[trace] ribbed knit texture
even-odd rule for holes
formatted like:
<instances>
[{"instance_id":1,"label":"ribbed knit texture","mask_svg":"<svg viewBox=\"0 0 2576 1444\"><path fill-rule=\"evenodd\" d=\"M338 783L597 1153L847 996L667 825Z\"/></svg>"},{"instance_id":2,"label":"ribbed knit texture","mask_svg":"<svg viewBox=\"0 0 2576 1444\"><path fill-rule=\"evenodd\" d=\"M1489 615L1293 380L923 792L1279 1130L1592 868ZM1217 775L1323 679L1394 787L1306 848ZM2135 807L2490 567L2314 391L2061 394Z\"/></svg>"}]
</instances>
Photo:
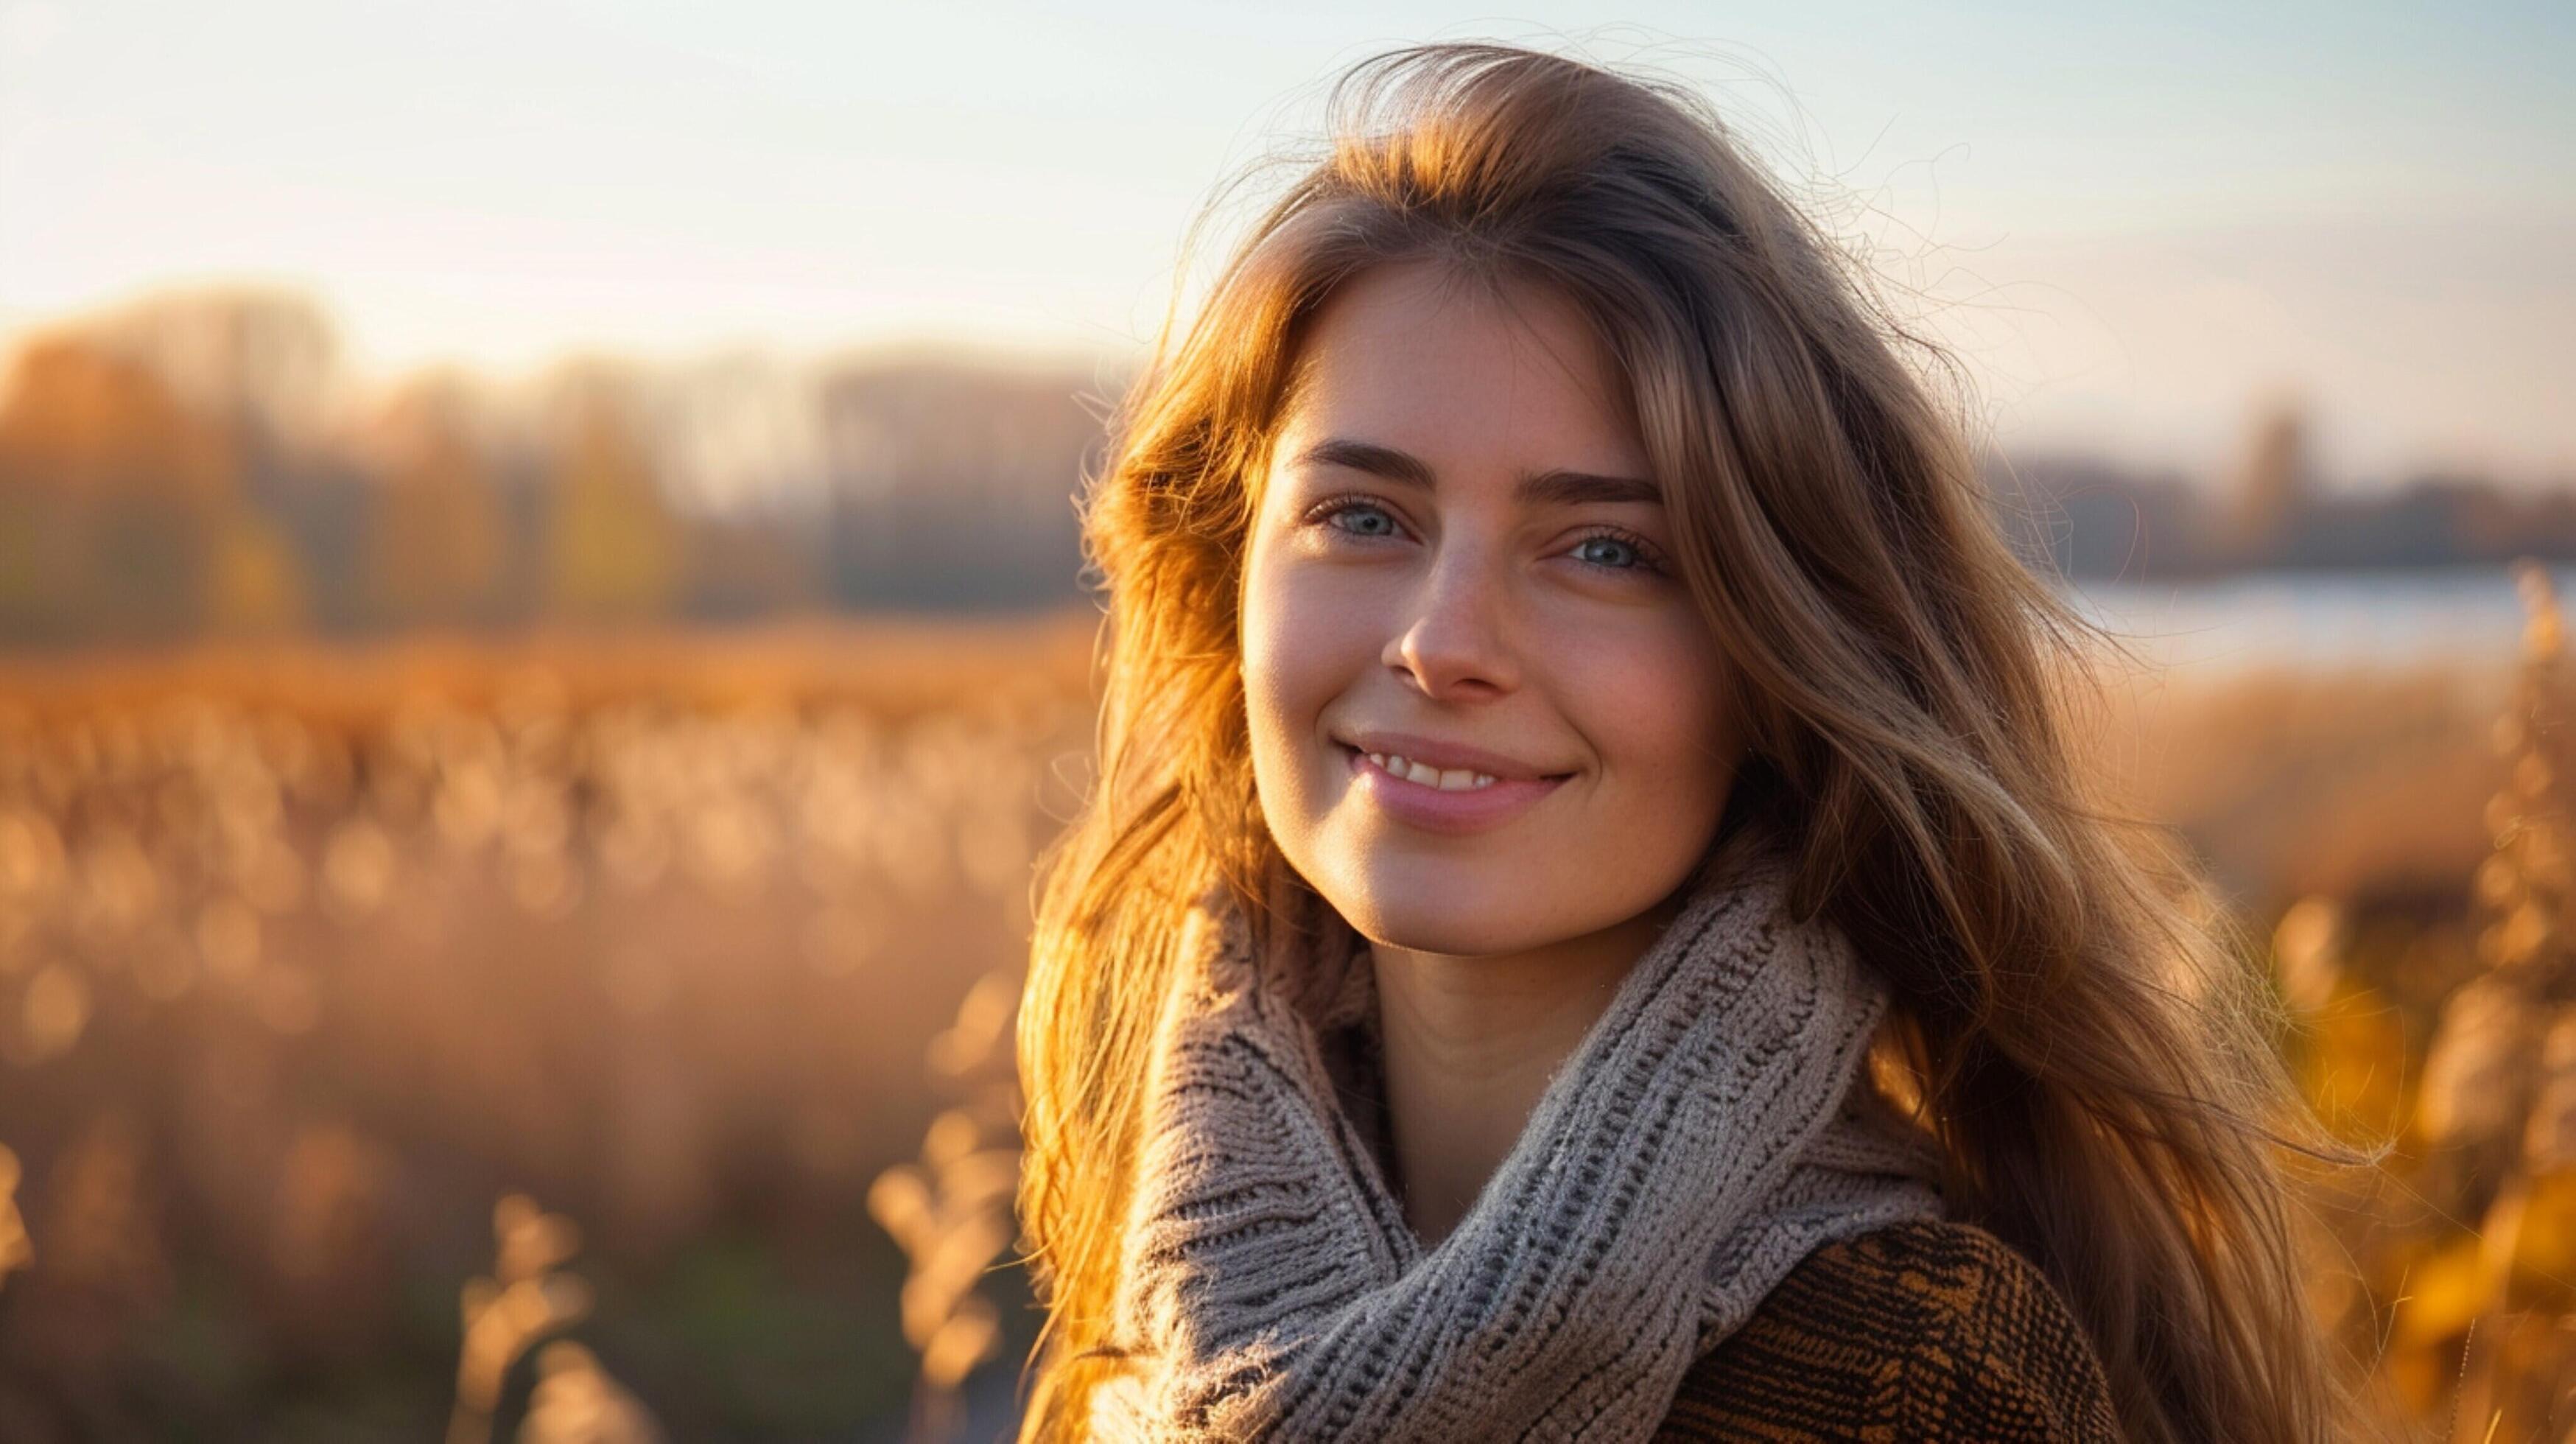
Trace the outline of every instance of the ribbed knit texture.
<instances>
[{"instance_id":1,"label":"ribbed knit texture","mask_svg":"<svg viewBox=\"0 0 2576 1444\"><path fill-rule=\"evenodd\" d=\"M1776 1283L1821 1243L1940 1213L1927 1140L1890 1115L1861 1069L1886 993L1835 927L1786 915L1782 866L1766 859L1703 885L1628 973L1602 1015L1548 1086L1518 1141L1455 1230L1427 1251L1409 1228L1379 1161L1368 1062L1376 1005L1366 944L1308 891L1283 885L1272 901L1288 922L1258 956L1245 918L1216 887L1190 913L1160 1032L1111 1341L1137 1364L1095 1394L1094 1433L1105 1440L1648 1440L1692 1363L1741 1324Z\"/></svg>"}]
</instances>

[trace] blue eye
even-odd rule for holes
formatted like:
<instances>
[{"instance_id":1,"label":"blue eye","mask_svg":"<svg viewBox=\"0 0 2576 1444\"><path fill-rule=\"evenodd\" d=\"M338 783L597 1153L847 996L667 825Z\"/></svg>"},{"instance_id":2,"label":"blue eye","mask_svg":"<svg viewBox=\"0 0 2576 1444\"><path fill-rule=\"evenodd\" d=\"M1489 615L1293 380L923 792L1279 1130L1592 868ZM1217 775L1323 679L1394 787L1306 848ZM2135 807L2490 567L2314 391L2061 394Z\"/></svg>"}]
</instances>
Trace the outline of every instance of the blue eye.
<instances>
[{"instance_id":1,"label":"blue eye","mask_svg":"<svg viewBox=\"0 0 2576 1444\"><path fill-rule=\"evenodd\" d=\"M1626 570L1644 566L1642 556L1632 544L1621 538L1608 533L1595 533L1585 538L1578 545L1577 550L1597 545L1607 546L1616 549L1623 549L1636 558L1628 566L1609 564L1607 569ZM1605 565L1595 561L1593 565Z\"/></svg>"},{"instance_id":2,"label":"blue eye","mask_svg":"<svg viewBox=\"0 0 2576 1444\"><path fill-rule=\"evenodd\" d=\"M1578 563L1594 571L1613 574L1663 575L1668 570L1653 547L1642 538L1618 528L1604 526L1587 533L1573 547ZM1381 504L1366 496L1339 496L1326 499L1306 513L1308 523L1324 525L1350 536L1374 539L1397 535L1395 519ZM1581 555L1584 549L1603 544L1614 549L1614 556L1624 551L1627 561L1597 561ZM1370 529L1340 524L1344 516L1374 517L1382 526Z\"/></svg>"},{"instance_id":3,"label":"blue eye","mask_svg":"<svg viewBox=\"0 0 2576 1444\"><path fill-rule=\"evenodd\" d=\"M1388 521L1391 528L1392 520L1382 508L1363 499L1338 502L1320 515L1319 520L1331 521L1353 512L1372 514ZM1371 532L1354 532L1351 534L1375 536L1390 535L1392 531L1375 531ZM1336 527L1341 530L1350 531L1348 527Z\"/></svg>"},{"instance_id":4,"label":"blue eye","mask_svg":"<svg viewBox=\"0 0 2576 1444\"><path fill-rule=\"evenodd\" d=\"M1606 563L1577 557L1584 565L1608 572L1664 575L1669 571L1655 549L1641 538L1619 529L1605 527L1589 533L1577 544L1576 551L1599 544L1625 550L1631 560L1624 564Z\"/></svg>"}]
</instances>

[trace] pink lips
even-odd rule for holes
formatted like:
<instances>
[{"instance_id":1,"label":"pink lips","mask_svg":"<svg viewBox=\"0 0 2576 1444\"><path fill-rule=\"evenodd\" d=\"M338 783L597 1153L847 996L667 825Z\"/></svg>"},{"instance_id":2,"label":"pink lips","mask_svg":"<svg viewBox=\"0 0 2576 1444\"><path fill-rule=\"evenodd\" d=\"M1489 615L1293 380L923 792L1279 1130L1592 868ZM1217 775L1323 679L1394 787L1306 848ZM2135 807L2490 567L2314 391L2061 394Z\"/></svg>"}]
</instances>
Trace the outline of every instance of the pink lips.
<instances>
[{"instance_id":1,"label":"pink lips","mask_svg":"<svg viewBox=\"0 0 2576 1444\"><path fill-rule=\"evenodd\" d=\"M1370 760L1366 754L1345 745L1343 750L1357 788L1395 819L1426 830L1449 834L1468 834L1493 828L1520 815L1563 782L1566 777L1500 778L1484 788L1448 790L1391 774Z\"/></svg>"}]
</instances>

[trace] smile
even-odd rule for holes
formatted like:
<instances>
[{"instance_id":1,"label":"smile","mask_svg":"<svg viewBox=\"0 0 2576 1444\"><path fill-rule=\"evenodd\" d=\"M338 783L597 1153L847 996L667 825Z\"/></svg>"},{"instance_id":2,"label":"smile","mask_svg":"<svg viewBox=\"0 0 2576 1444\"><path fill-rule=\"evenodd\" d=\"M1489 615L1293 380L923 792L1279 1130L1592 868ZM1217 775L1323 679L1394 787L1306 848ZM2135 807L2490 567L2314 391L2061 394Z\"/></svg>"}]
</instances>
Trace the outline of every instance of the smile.
<instances>
[{"instance_id":1,"label":"smile","mask_svg":"<svg viewBox=\"0 0 2576 1444\"><path fill-rule=\"evenodd\" d=\"M1382 762L1353 746L1338 744L1356 791L1396 821L1427 831L1455 835L1488 830L1518 817L1566 780L1565 775L1536 778L1502 778L1466 770L1435 772L1392 757ZM1405 767L1403 775L1389 769L1391 764Z\"/></svg>"}]
</instances>

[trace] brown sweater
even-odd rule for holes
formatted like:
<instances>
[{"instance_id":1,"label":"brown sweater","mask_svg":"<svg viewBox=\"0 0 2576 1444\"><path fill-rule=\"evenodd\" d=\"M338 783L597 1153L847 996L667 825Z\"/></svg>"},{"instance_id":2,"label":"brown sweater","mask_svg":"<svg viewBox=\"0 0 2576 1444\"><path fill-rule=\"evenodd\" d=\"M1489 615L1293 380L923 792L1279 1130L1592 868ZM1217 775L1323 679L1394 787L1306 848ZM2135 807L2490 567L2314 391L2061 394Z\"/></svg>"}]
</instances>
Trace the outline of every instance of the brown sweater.
<instances>
[{"instance_id":1,"label":"brown sweater","mask_svg":"<svg viewBox=\"0 0 2576 1444\"><path fill-rule=\"evenodd\" d=\"M2033 1264L1986 1230L1954 1221L1901 1224L1818 1248L1785 1277L1746 1323L1692 1365L1656 1438L1662 1441L1994 1441L1998 1444L2114 1444L2121 1438L2098 1357L2059 1293Z\"/></svg>"}]
</instances>

